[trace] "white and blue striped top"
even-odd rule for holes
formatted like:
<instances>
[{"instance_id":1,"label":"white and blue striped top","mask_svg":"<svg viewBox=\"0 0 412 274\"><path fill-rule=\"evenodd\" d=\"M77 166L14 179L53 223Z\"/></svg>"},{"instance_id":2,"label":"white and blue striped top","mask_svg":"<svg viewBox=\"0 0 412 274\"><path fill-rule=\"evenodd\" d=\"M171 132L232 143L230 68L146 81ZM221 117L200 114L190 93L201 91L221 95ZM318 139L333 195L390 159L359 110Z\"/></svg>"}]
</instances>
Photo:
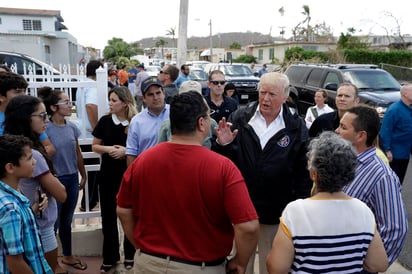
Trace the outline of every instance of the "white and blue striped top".
<instances>
[{"instance_id":1,"label":"white and blue striped top","mask_svg":"<svg viewBox=\"0 0 412 274\"><path fill-rule=\"evenodd\" d=\"M300 199L288 204L283 213L281 219L281 226L285 233L292 239L295 250L295 255L290 273L360 273L363 268L363 262L376 228L374 215L370 209L364 203L359 200L354 198L342 199L318 199L313 197L304 200Z\"/></svg>"}]
</instances>

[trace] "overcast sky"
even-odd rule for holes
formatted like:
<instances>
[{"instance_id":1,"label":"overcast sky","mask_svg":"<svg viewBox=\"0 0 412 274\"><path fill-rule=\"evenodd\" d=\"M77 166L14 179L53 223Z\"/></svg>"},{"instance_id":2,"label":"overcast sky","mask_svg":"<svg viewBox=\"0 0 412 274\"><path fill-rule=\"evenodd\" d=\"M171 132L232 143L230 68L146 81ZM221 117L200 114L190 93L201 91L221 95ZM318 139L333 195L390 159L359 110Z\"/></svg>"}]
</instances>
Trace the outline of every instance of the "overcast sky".
<instances>
[{"instance_id":1,"label":"overcast sky","mask_svg":"<svg viewBox=\"0 0 412 274\"><path fill-rule=\"evenodd\" d=\"M318 0L247 0L205 0L189 0L188 29L188 36L209 36L209 21L212 21L212 33L235 32L244 32L249 31L278 36L281 26L285 27L285 37L291 37L290 30L299 22L304 19L302 5L309 5L312 19L311 24L324 22L331 27L336 37L350 27L361 29L363 34L371 33L378 34L385 34L384 28L378 25L383 25L389 31L393 30L397 25L394 19L383 14L389 12L399 21L402 34L412 34L412 14L406 1L397 0L387 1L365 0L328 1ZM127 43L149 37L166 36L167 29L175 28L178 34L179 12L180 0L124 0L118 1L84 0L0 0L0 7L60 10L69 33L76 37L79 44L103 49L107 42L114 37L123 38ZM278 11L282 6L285 12L282 17Z\"/></svg>"}]
</instances>

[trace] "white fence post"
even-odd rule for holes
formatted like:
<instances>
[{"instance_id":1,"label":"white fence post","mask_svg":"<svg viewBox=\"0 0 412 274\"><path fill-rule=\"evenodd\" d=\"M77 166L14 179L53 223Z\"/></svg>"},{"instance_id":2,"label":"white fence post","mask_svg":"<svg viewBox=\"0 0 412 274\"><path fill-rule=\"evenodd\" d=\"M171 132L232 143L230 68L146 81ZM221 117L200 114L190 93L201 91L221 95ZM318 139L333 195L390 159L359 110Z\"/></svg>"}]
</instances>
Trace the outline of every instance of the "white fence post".
<instances>
[{"instance_id":1,"label":"white fence post","mask_svg":"<svg viewBox=\"0 0 412 274\"><path fill-rule=\"evenodd\" d=\"M98 116L99 118L106 114L108 111L108 97L107 70L101 67L99 67L96 71L96 73L97 89L99 93L102 93L98 98ZM105 91L104 94L101 91Z\"/></svg>"}]
</instances>

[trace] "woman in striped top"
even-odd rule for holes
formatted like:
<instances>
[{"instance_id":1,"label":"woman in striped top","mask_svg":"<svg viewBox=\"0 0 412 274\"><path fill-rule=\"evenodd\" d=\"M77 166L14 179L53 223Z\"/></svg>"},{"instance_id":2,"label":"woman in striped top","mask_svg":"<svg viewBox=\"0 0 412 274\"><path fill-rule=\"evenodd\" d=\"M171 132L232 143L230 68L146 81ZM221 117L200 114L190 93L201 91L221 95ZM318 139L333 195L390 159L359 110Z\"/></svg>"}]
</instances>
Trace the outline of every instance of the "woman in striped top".
<instances>
[{"instance_id":1,"label":"woman in striped top","mask_svg":"<svg viewBox=\"0 0 412 274\"><path fill-rule=\"evenodd\" d=\"M354 179L357 162L357 156L351 144L332 132L325 132L311 142L308 163L310 174L316 186L316 193L313 197L306 199L300 199L290 203L284 210L280 219L280 227L273 242L272 249L267 258L267 269L270 274L287 273L361 273L364 269L371 272L384 272L388 266L388 259L381 239L377 230L374 216L370 209L361 201L346 195L341 189Z\"/></svg>"}]
</instances>

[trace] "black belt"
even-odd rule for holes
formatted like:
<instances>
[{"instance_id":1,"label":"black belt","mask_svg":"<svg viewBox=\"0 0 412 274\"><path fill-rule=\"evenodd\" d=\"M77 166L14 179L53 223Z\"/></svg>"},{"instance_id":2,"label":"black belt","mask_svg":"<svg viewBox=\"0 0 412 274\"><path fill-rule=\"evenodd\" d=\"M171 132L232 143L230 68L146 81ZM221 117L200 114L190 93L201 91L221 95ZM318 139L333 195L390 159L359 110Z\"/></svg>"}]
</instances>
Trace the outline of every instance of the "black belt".
<instances>
[{"instance_id":1,"label":"black belt","mask_svg":"<svg viewBox=\"0 0 412 274\"><path fill-rule=\"evenodd\" d=\"M213 261L205 262L196 262L183 259L170 256L166 255L152 253L140 250L141 253L152 256L180 263L198 266L217 266L223 264L226 260L226 258L221 258Z\"/></svg>"}]
</instances>

